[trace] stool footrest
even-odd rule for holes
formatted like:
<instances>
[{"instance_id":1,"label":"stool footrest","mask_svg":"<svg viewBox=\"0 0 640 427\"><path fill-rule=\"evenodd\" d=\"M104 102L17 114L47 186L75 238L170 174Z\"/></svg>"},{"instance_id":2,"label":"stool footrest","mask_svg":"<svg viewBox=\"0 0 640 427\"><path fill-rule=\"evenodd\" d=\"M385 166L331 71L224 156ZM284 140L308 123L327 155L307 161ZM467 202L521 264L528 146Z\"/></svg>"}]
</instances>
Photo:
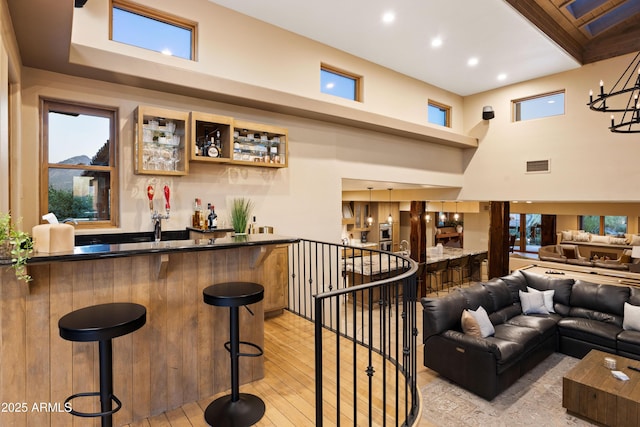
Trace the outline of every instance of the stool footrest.
<instances>
[{"instance_id":1,"label":"stool footrest","mask_svg":"<svg viewBox=\"0 0 640 427\"><path fill-rule=\"evenodd\" d=\"M263 355L263 349L259 346L253 343L244 341L239 341L239 344L244 345L250 346L258 350L258 352L256 353L238 353L238 356L243 357L258 357ZM229 352L231 352L230 344L230 340L224 343L224 345L225 349Z\"/></svg>"},{"instance_id":2,"label":"stool footrest","mask_svg":"<svg viewBox=\"0 0 640 427\"><path fill-rule=\"evenodd\" d=\"M91 413L81 412L73 410L73 409L69 411L70 414L81 417L101 417L114 414L121 409L122 405L121 401L113 394L111 396L111 400L116 403L117 407L109 411L95 413ZM70 396L66 399L64 403L66 408L66 404L72 400L79 397L87 397L100 396L100 392L86 392L82 393L78 393Z\"/></svg>"}]
</instances>

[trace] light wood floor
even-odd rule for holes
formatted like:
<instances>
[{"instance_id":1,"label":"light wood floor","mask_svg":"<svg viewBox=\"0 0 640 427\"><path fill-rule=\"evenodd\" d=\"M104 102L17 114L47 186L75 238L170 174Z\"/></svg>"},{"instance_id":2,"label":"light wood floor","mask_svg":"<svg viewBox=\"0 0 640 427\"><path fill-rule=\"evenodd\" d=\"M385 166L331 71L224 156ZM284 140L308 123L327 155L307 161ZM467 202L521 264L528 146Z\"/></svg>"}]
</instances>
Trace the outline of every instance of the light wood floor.
<instances>
[{"instance_id":1,"label":"light wood floor","mask_svg":"<svg viewBox=\"0 0 640 427\"><path fill-rule=\"evenodd\" d=\"M288 312L265 321L265 347L264 357L265 377L261 380L241 386L239 391L259 395L266 403L266 414L256 426L298 427L315 425L314 333L313 323ZM126 427L167 427L208 426L204 420L204 409L217 395L198 402L190 403L171 411L127 425ZM352 406L353 402L341 398L341 413L348 413L341 418L342 425L364 425L365 414L354 423ZM422 345L418 352L418 384L419 388L433 378L433 374L421 364ZM324 406L325 425L337 425L334 405L328 401ZM368 399L358 399L357 408L365 413L368 408ZM335 383L329 375L324 381L326 390L335 390ZM383 403L378 397L373 399L374 412L379 414ZM376 372L380 372L382 360L374 361ZM351 385L348 380L341 382L341 388L348 389ZM395 425L395 420L387 418L387 425ZM325 348L324 353L336 351L331 348ZM359 382L359 386L366 389L366 385ZM388 406L394 406L395 402L388 402ZM419 344L422 337L418 337ZM396 395L389 390L389 394Z\"/></svg>"}]
</instances>

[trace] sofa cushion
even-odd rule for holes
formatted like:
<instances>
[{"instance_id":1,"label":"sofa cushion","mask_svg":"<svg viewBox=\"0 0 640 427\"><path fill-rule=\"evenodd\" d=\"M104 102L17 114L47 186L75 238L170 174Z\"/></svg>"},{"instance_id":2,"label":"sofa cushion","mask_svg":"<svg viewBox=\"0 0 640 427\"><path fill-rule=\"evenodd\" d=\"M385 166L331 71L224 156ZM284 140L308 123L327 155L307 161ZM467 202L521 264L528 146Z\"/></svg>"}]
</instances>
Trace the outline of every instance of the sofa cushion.
<instances>
[{"instance_id":1,"label":"sofa cushion","mask_svg":"<svg viewBox=\"0 0 640 427\"><path fill-rule=\"evenodd\" d=\"M545 337L555 333L557 328L557 322L562 318L558 315L519 315L508 320L507 323L511 325L530 328L536 331Z\"/></svg>"},{"instance_id":2,"label":"sofa cushion","mask_svg":"<svg viewBox=\"0 0 640 427\"><path fill-rule=\"evenodd\" d=\"M616 338L619 333L623 331L622 327L615 324L587 318L570 317L561 319L558 323L559 332L561 336L568 337L585 342L591 343L615 349L616 347Z\"/></svg>"},{"instance_id":3,"label":"sofa cushion","mask_svg":"<svg viewBox=\"0 0 640 427\"><path fill-rule=\"evenodd\" d=\"M552 278L545 276L528 272L524 270L520 272L526 278L527 286L541 291L550 290L554 290L554 294L553 299L555 303L559 303L568 306L570 303L570 298L574 282L574 279L568 278Z\"/></svg>"},{"instance_id":4,"label":"sofa cushion","mask_svg":"<svg viewBox=\"0 0 640 427\"><path fill-rule=\"evenodd\" d=\"M514 357L518 357L533 349L541 340L541 336L535 329L508 324L495 325L495 334L491 337L485 338L490 342L495 343L500 350L503 358L498 363L506 363L511 361Z\"/></svg>"},{"instance_id":5,"label":"sofa cushion","mask_svg":"<svg viewBox=\"0 0 640 427\"><path fill-rule=\"evenodd\" d=\"M458 292L448 294L445 298L422 298L421 303L423 307L423 334L425 339L432 335L438 334L450 329L462 330L460 324L462 311L468 306L463 295Z\"/></svg>"},{"instance_id":6,"label":"sofa cushion","mask_svg":"<svg viewBox=\"0 0 640 427\"><path fill-rule=\"evenodd\" d=\"M489 318L494 325L505 323L510 319L516 316L522 315L522 309L520 303L514 303L510 305L499 310L489 314Z\"/></svg>"},{"instance_id":7,"label":"sofa cushion","mask_svg":"<svg viewBox=\"0 0 640 427\"><path fill-rule=\"evenodd\" d=\"M628 357L632 357L636 359L640 358L640 331L624 330L618 334L617 339L617 348L619 352L624 353Z\"/></svg>"},{"instance_id":8,"label":"sofa cushion","mask_svg":"<svg viewBox=\"0 0 640 427\"><path fill-rule=\"evenodd\" d=\"M489 312L493 311L494 304L488 291L479 283L477 283L467 288L458 289L457 291L461 293L464 297L467 304L467 308L474 310L481 306L487 308L485 309Z\"/></svg>"},{"instance_id":9,"label":"sofa cushion","mask_svg":"<svg viewBox=\"0 0 640 427\"><path fill-rule=\"evenodd\" d=\"M531 292L525 292L519 291L520 301L521 301L522 313L526 315L531 314L549 314L549 312L545 306L543 293L539 292L535 293Z\"/></svg>"},{"instance_id":10,"label":"sofa cushion","mask_svg":"<svg viewBox=\"0 0 640 427\"><path fill-rule=\"evenodd\" d=\"M513 300L512 295L508 287L505 282L498 278L482 284L483 286L488 292L492 302L492 306L489 312L494 312L513 305Z\"/></svg>"},{"instance_id":11,"label":"sofa cushion","mask_svg":"<svg viewBox=\"0 0 640 427\"><path fill-rule=\"evenodd\" d=\"M580 280L577 280L573 286L570 301L571 308L569 315L572 317L582 317L615 324L622 327L622 317L624 313L624 303L629 299L630 291L628 287L621 286L596 284Z\"/></svg>"},{"instance_id":12,"label":"sofa cushion","mask_svg":"<svg viewBox=\"0 0 640 427\"><path fill-rule=\"evenodd\" d=\"M624 305L624 312L623 329L626 330L640 331L640 306L630 305L632 304L626 303Z\"/></svg>"},{"instance_id":13,"label":"sofa cushion","mask_svg":"<svg viewBox=\"0 0 640 427\"><path fill-rule=\"evenodd\" d=\"M512 273L506 276L499 278L506 284L510 291L512 295L512 301L520 303L518 291L526 291L527 283L526 279L521 270L517 270Z\"/></svg>"}]
</instances>

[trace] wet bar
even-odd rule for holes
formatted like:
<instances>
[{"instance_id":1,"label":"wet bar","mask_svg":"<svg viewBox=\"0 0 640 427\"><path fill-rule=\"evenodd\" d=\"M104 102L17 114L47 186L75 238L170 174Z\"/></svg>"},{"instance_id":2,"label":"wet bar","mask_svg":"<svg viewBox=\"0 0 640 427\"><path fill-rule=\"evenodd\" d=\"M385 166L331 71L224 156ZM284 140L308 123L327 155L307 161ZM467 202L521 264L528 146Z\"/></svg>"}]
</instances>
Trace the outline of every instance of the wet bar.
<instances>
[{"instance_id":1,"label":"wet bar","mask_svg":"<svg viewBox=\"0 0 640 427\"><path fill-rule=\"evenodd\" d=\"M82 307L111 302L134 302L147 308L147 324L136 331L113 341L114 366L113 370L114 392L122 402L122 409L113 415L114 425L120 425L212 396L230 388L229 356L223 344L229 337L228 309L204 304L202 290L211 284L235 281L259 282L265 289L265 299L250 306L253 316L246 310L240 310L241 339L264 345L264 315L277 315L287 305L287 283L288 245L298 239L267 234L210 239L75 246L73 251L58 254L34 255L27 265L34 280L30 283L18 282L9 266L0 266L0 316L2 339L0 374L0 398L2 402L19 402L28 406L28 411L0 412L0 425L39 425L68 426L72 417L64 411L63 403L66 397L74 393L98 390L98 350L95 343L69 342L59 337L58 320L66 314ZM250 382L263 377L263 357L240 359L240 384ZM82 403L81 411L98 412L99 401L88 399L94 405ZM33 411L32 405L49 404L60 411Z\"/></svg>"}]
</instances>

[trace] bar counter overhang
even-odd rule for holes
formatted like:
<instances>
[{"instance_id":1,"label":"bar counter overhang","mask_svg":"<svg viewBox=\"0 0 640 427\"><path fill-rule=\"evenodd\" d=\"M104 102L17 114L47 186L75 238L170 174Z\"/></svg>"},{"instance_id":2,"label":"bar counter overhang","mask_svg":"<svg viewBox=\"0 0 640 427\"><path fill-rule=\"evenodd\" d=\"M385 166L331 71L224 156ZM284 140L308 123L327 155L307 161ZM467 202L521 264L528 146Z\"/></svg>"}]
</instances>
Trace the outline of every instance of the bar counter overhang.
<instances>
[{"instance_id":1,"label":"bar counter overhang","mask_svg":"<svg viewBox=\"0 0 640 427\"><path fill-rule=\"evenodd\" d=\"M286 306L288 295L288 246L299 239L268 234L254 234L210 239L76 246L73 251L54 254L34 254L28 264L33 281L28 284L16 281L12 268L0 264L0 402L14 402L13 411L0 411L0 426L50 425L54 426L87 425L88 419L75 420L64 411L62 401L72 393L98 390L98 351L96 343L71 343L60 338L58 328L59 318L76 309L96 304L125 301L138 303L147 307L147 324L132 334L115 339L113 345L114 391L123 403L121 410L114 415L114 424L119 425L157 414L229 389L229 355L222 344L229 338L228 309L203 304L202 290L212 284L231 281L252 281L265 286L265 299L249 307L254 314L241 310L240 322L242 339L264 346L264 313L277 313ZM240 384L263 378L263 358L240 358ZM79 410L91 411L98 407L97 399L88 399Z\"/></svg>"}]
</instances>

